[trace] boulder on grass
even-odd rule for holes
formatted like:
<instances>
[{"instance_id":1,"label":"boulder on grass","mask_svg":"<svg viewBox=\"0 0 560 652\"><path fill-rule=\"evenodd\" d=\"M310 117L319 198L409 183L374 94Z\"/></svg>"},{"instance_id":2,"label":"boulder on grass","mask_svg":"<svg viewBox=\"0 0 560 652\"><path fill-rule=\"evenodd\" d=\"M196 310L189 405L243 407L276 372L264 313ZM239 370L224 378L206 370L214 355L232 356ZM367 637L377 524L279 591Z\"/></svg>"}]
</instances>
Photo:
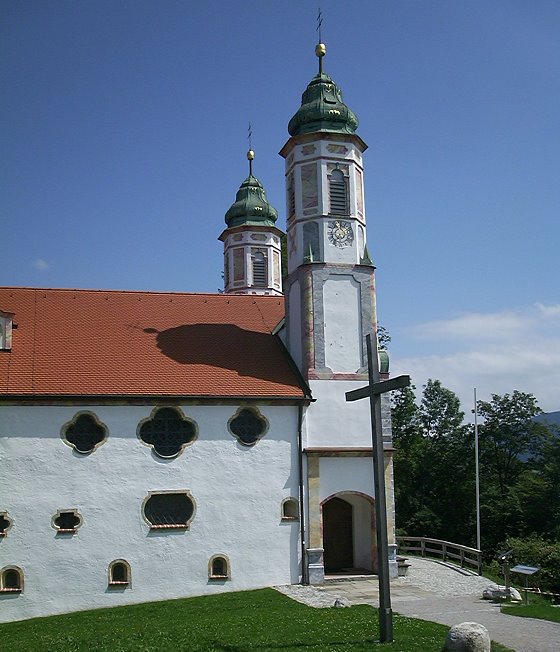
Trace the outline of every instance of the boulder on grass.
<instances>
[{"instance_id":1,"label":"boulder on grass","mask_svg":"<svg viewBox=\"0 0 560 652\"><path fill-rule=\"evenodd\" d=\"M454 626L450 629L446 638L444 648L444 652L490 652L491 646L488 630L482 625L474 622L465 622Z\"/></svg>"},{"instance_id":2,"label":"boulder on grass","mask_svg":"<svg viewBox=\"0 0 560 652\"><path fill-rule=\"evenodd\" d=\"M509 593L505 586L501 586L493 584L487 587L483 592L483 599L494 600L505 600L509 599L513 601L521 601L522 599L520 593L515 588L509 587Z\"/></svg>"}]
</instances>

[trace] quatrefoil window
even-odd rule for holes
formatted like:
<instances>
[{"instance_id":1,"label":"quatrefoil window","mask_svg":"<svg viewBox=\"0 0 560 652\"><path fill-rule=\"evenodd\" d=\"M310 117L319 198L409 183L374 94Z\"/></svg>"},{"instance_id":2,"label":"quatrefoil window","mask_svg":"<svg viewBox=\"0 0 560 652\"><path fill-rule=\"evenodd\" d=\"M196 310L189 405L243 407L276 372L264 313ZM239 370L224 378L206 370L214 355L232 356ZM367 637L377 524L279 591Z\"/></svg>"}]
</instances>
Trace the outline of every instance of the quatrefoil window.
<instances>
[{"instance_id":1,"label":"quatrefoil window","mask_svg":"<svg viewBox=\"0 0 560 652\"><path fill-rule=\"evenodd\" d=\"M93 413L87 412L82 412L75 415L71 422L64 425L61 432L61 436L65 442L74 448L76 452L85 455L91 453L105 441L107 437L107 429L105 425L101 423Z\"/></svg>"},{"instance_id":2,"label":"quatrefoil window","mask_svg":"<svg viewBox=\"0 0 560 652\"><path fill-rule=\"evenodd\" d=\"M0 537L5 537L12 526L12 520L9 516L7 512L0 512Z\"/></svg>"},{"instance_id":3,"label":"quatrefoil window","mask_svg":"<svg viewBox=\"0 0 560 652\"><path fill-rule=\"evenodd\" d=\"M240 408L234 416L229 420L228 425L229 430L238 440L242 444L248 446L253 446L266 432L268 428L268 422L256 409L250 408Z\"/></svg>"},{"instance_id":4,"label":"quatrefoil window","mask_svg":"<svg viewBox=\"0 0 560 652\"><path fill-rule=\"evenodd\" d=\"M138 435L143 442L152 447L155 454L163 458L172 458L178 456L186 446L193 442L197 436L197 427L195 422L182 416L178 410L173 408L162 408L154 410L151 417L139 424Z\"/></svg>"}]
</instances>

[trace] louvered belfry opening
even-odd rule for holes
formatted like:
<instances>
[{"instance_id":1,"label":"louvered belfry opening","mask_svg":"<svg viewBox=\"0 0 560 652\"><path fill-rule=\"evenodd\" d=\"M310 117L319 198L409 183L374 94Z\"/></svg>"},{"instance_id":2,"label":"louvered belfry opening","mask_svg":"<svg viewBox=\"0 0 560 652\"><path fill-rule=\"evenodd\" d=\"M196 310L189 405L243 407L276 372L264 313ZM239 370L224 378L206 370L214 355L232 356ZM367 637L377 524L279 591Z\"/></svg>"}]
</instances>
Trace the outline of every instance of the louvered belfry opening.
<instances>
[{"instance_id":1,"label":"louvered belfry opening","mask_svg":"<svg viewBox=\"0 0 560 652\"><path fill-rule=\"evenodd\" d=\"M267 272L267 260L265 255L261 252L256 252L253 257L253 285L260 287L267 287L268 283Z\"/></svg>"},{"instance_id":2,"label":"louvered belfry opening","mask_svg":"<svg viewBox=\"0 0 560 652\"><path fill-rule=\"evenodd\" d=\"M329 179L330 203L330 213L333 214L345 215L349 213L348 201L347 182L345 177L342 171L338 169L333 170Z\"/></svg>"}]
</instances>

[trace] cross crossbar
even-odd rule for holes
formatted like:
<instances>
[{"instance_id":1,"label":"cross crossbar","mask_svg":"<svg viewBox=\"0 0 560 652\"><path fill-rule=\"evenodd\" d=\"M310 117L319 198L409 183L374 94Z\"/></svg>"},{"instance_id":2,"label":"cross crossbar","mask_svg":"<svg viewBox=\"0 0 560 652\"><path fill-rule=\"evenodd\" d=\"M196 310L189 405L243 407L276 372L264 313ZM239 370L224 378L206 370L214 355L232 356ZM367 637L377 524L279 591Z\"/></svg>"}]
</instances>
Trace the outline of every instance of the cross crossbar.
<instances>
[{"instance_id":1,"label":"cross crossbar","mask_svg":"<svg viewBox=\"0 0 560 652\"><path fill-rule=\"evenodd\" d=\"M346 392L345 397L348 402L354 401L385 393L392 390L401 389L410 385L410 375L402 375L397 377L375 383L352 391Z\"/></svg>"}]
</instances>

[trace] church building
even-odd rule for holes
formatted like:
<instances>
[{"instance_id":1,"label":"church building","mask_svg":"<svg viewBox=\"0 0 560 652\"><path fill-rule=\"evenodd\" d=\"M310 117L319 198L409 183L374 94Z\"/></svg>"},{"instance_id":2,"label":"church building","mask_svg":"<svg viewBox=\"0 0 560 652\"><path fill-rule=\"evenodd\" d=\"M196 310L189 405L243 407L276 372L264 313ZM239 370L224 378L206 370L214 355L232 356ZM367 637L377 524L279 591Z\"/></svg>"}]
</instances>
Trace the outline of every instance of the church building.
<instances>
[{"instance_id":1,"label":"church building","mask_svg":"<svg viewBox=\"0 0 560 652\"><path fill-rule=\"evenodd\" d=\"M285 161L287 234L276 225L278 215L253 171L253 151L248 151L249 171L225 217L225 228L219 237L224 247L224 293L211 294L0 287L0 622L73 611L291 583L321 583L328 574L376 572L377 565L370 410L368 401L346 402L345 393L368 384L366 335L376 336L375 269L368 253L363 182L365 142L357 135L358 119L345 103L338 85L321 69L326 46L316 46L319 67L288 126L289 137L279 153ZM388 396L383 397L383 435L391 575L396 576L391 429ZM381 378L388 378L388 354L379 350Z\"/></svg>"}]
</instances>

